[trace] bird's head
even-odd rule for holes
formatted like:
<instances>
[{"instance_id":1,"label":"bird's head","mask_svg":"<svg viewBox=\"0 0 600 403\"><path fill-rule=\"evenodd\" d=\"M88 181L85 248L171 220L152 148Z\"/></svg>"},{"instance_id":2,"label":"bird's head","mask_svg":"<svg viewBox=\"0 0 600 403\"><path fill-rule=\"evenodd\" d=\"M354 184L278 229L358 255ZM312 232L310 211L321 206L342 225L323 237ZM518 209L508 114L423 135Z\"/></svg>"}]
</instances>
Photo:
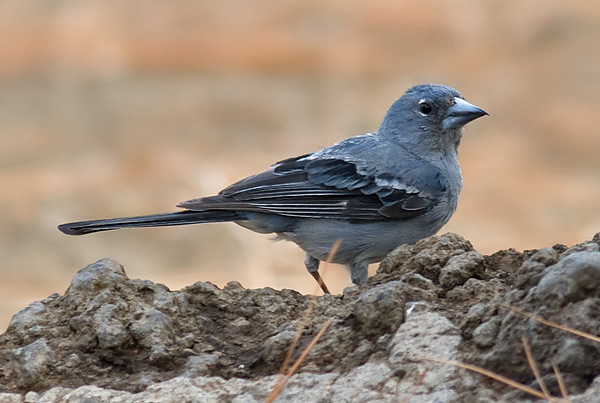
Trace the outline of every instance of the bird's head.
<instances>
[{"instance_id":1,"label":"bird's head","mask_svg":"<svg viewBox=\"0 0 600 403\"><path fill-rule=\"evenodd\" d=\"M463 126L473 120L488 114L488 113L466 101L459 92L452 88L441 85L426 84L413 87L408 91L390 107L379 129L379 133L397 141L429 147L442 151L458 147L460 140Z\"/></svg>"}]
</instances>

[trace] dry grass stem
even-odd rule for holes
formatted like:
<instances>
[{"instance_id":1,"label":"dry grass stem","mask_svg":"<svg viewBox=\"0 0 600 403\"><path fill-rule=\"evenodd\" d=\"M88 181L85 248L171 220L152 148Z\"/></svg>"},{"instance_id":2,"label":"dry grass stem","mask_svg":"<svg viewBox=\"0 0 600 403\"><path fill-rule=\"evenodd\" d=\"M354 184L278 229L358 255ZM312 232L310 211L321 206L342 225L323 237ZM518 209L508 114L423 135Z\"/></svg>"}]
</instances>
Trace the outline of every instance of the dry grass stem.
<instances>
[{"instance_id":1,"label":"dry grass stem","mask_svg":"<svg viewBox=\"0 0 600 403\"><path fill-rule=\"evenodd\" d=\"M551 360L551 364L553 368L563 399L567 402L571 402L570 401L568 397L568 393L562 374L559 369L554 360Z\"/></svg>"},{"instance_id":2,"label":"dry grass stem","mask_svg":"<svg viewBox=\"0 0 600 403\"><path fill-rule=\"evenodd\" d=\"M550 401L552 397L549 392L549 391L542 378L538 367L533 357L531 350L530 345L526 337L522 336L522 342L529 365L543 393L545 398Z\"/></svg>"},{"instance_id":3,"label":"dry grass stem","mask_svg":"<svg viewBox=\"0 0 600 403\"><path fill-rule=\"evenodd\" d=\"M327 330L335 318L332 317L327 320L323 325L319 332L315 336L308 345L303 351L298 359L294 364L288 371L286 376L285 383L292 376L302 363L306 357L319 340Z\"/></svg>"},{"instance_id":4,"label":"dry grass stem","mask_svg":"<svg viewBox=\"0 0 600 403\"><path fill-rule=\"evenodd\" d=\"M315 288L315 289L310 297L309 305L305 311L302 319L298 325L295 336L292 342L280 369L279 375L283 375L287 370L293 354L296 348L300 338L307 324L316 302L316 294L320 288ZM333 258L337 252L341 243L341 239L337 239L331 249L325 262L322 273L325 274L326 271Z\"/></svg>"},{"instance_id":5,"label":"dry grass stem","mask_svg":"<svg viewBox=\"0 0 600 403\"><path fill-rule=\"evenodd\" d=\"M515 381L511 379L475 365L464 363L459 361L439 359L440 358L422 358L426 360L452 365L478 373L505 384L515 389L517 389L534 396L554 402L566 402L562 399L550 397L546 397L543 392Z\"/></svg>"},{"instance_id":6,"label":"dry grass stem","mask_svg":"<svg viewBox=\"0 0 600 403\"><path fill-rule=\"evenodd\" d=\"M288 371L286 375L283 379L279 380L269 395L266 400L267 403L272 403L274 400L281 392L291 377L296 371L300 366L312 349L327 330L335 318L329 318L324 324L320 330L317 334L303 351L300 356Z\"/></svg>"},{"instance_id":7,"label":"dry grass stem","mask_svg":"<svg viewBox=\"0 0 600 403\"><path fill-rule=\"evenodd\" d=\"M304 313L302 320L299 322L295 336L289 348L283 363L278 374L280 377L286 374L285 378L280 378L280 379L267 399L267 402L272 402L279 394L287 382L287 381L295 371L301 362L300 359L305 360L302 356L296 362L288 371L289 363L290 363L294 352L299 342L301 336L307 324L316 304L316 294L320 288L319 283L310 297L308 306ZM341 244L342 240L338 239L333 245L325 262L322 272L324 274L339 248ZM333 318L331 318L325 325L309 345L311 349L332 322ZM309 351L310 351L305 349L307 355Z\"/></svg>"},{"instance_id":8,"label":"dry grass stem","mask_svg":"<svg viewBox=\"0 0 600 403\"><path fill-rule=\"evenodd\" d=\"M556 328L585 338L596 342L600 343L600 337L598 337L588 333L574 329L558 324L535 315L529 313L511 305L504 305L509 309L517 313L539 322L545 325Z\"/></svg>"},{"instance_id":9,"label":"dry grass stem","mask_svg":"<svg viewBox=\"0 0 600 403\"><path fill-rule=\"evenodd\" d=\"M299 342L301 336L305 328L311 313L314 309L315 302L315 297L311 295L311 299L302 319L299 323L296 332L289 349L283 362L278 374L282 375L286 373L288 369L294 352Z\"/></svg>"}]
</instances>

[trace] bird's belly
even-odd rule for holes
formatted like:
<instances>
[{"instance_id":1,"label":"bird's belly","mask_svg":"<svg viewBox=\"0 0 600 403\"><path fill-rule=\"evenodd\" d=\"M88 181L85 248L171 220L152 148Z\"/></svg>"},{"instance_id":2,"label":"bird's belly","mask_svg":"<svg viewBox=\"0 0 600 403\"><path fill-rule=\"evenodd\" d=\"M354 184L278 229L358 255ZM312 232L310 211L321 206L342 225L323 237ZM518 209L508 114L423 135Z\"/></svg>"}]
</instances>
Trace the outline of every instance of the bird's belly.
<instances>
[{"instance_id":1,"label":"bird's belly","mask_svg":"<svg viewBox=\"0 0 600 403\"><path fill-rule=\"evenodd\" d=\"M308 254L320 260L326 260L334 243L340 238L341 244L332 261L336 263L349 264L359 261L377 262L383 259L387 254L400 245L405 244L412 244L421 239L435 234L445 222L434 224L418 217L410 220L358 223L351 223L343 220L325 219L312 219L300 220L292 231L278 234L281 238L292 241L298 245Z\"/></svg>"}]
</instances>

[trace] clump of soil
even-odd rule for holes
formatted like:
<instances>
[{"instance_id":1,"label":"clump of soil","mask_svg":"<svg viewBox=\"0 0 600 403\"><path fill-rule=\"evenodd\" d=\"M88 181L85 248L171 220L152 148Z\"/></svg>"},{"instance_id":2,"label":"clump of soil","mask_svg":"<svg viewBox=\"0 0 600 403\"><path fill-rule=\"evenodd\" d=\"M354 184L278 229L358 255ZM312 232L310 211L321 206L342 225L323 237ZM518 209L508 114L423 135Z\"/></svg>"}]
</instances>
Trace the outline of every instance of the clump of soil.
<instances>
[{"instance_id":1,"label":"clump of soil","mask_svg":"<svg viewBox=\"0 0 600 403\"><path fill-rule=\"evenodd\" d=\"M377 274L361 287L348 287L342 295L324 295L317 298L295 353L295 359L330 317L334 322L308 356L290 383L287 400L298 400L322 388L319 398L337 400L348 394L354 401L418 396L453 401L477 398L501 399L519 396L517 391L486 378L428 360L432 358L453 359L475 364L533 387L538 387L523 350L522 337L526 338L550 392L559 395L559 387L551 363L555 361L571 394L583 393L600 384L592 381L600 375L600 344L541 324L507 309L511 305L554 322L592 334L600 333L600 233L590 241L568 248L561 245L521 253L514 250L504 250L487 257L476 252L468 241L452 233L397 248L382 262ZM231 400L244 394L258 400L265 399L283 362L311 298L291 290L248 290L233 281L221 290L212 284L199 282L176 292L147 280L129 279L121 265L105 258L77 272L64 296L56 294L32 304L14 316L6 332L0 336L0 392L17 400L29 391L28 401L50 397L90 396L89 384L100 402L118 395L124 401L152 397L165 402L187 388L199 398Z\"/></svg>"}]
</instances>

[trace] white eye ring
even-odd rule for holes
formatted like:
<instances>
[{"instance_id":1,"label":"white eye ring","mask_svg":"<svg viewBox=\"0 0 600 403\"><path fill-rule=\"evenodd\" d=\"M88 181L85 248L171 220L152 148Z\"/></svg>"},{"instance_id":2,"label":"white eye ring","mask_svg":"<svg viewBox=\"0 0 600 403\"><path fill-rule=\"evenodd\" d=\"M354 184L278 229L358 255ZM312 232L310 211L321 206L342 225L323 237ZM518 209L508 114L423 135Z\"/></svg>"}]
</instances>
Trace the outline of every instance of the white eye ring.
<instances>
[{"instance_id":1,"label":"white eye ring","mask_svg":"<svg viewBox=\"0 0 600 403\"><path fill-rule=\"evenodd\" d=\"M419 101L419 112L422 116L426 116L430 114L431 113L433 109L429 102L426 101L428 100L423 99Z\"/></svg>"}]
</instances>

